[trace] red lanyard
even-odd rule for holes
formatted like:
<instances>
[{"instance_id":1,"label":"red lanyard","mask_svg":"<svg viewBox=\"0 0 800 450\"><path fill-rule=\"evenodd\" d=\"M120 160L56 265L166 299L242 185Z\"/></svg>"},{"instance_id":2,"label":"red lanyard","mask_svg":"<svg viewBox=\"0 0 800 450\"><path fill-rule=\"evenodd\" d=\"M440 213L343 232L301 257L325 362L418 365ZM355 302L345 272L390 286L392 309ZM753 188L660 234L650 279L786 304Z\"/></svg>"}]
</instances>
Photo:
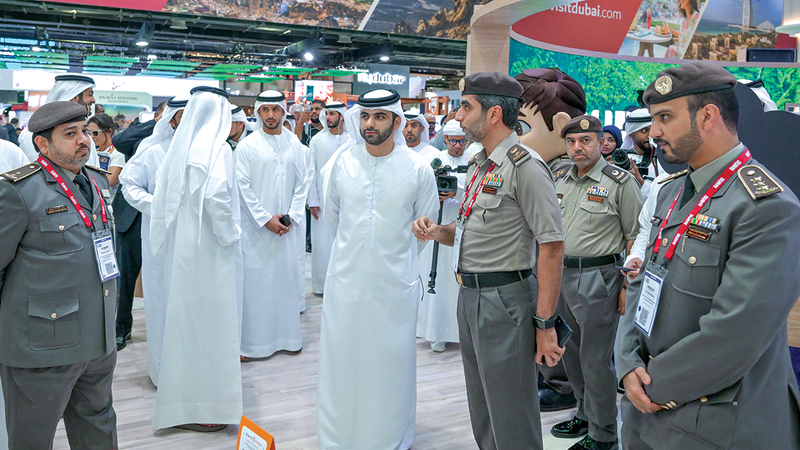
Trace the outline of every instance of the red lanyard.
<instances>
[{"instance_id":1,"label":"red lanyard","mask_svg":"<svg viewBox=\"0 0 800 450\"><path fill-rule=\"evenodd\" d=\"M468 218L478 195L487 178L485 175L476 189L469 203L466 211L463 216L464 222ZM459 213L459 217L461 217L464 210L464 205L466 202L467 197L477 177L482 168L478 167L469 184L465 193L464 201L462 202L461 207ZM495 162L492 162L486 173L487 174L492 171L495 166Z\"/></svg>"},{"instance_id":2,"label":"red lanyard","mask_svg":"<svg viewBox=\"0 0 800 450\"><path fill-rule=\"evenodd\" d=\"M74 206L88 228L92 228L93 224L84 211L58 172L40 155L37 160L40 165L53 176L66 195ZM97 191L101 205L101 210L102 220L104 224L107 223L107 217L102 194L93 177L90 174L89 176ZM81 174L76 175L81 177Z\"/></svg>"},{"instance_id":3,"label":"red lanyard","mask_svg":"<svg viewBox=\"0 0 800 450\"><path fill-rule=\"evenodd\" d=\"M720 188L724 185L727 180L731 178L737 169L748 161L751 157L749 149L745 149L745 151L725 170L700 199L696 205L681 224L672 240L664 258L668 261L673 257L675 250L682 236L687 230L692 218L696 216L702 208ZM662 245L662 233L682 193L683 187L679 191L661 224L657 238L654 245L653 256L653 261L656 258Z\"/></svg>"}]
</instances>

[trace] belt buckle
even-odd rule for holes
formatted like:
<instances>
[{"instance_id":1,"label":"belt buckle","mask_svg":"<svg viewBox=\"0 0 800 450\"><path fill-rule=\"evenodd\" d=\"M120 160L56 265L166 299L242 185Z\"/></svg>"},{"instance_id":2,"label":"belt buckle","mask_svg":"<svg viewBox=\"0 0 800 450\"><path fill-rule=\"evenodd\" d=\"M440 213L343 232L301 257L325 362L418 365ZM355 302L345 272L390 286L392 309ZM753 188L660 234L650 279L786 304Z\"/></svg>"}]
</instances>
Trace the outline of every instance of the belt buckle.
<instances>
[{"instance_id":1,"label":"belt buckle","mask_svg":"<svg viewBox=\"0 0 800 450\"><path fill-rule=\"evenodd\" d=\"M461 273L457 273L455 274L458 284L463 286L463 283Z\"/></svg>"}]
</instances>

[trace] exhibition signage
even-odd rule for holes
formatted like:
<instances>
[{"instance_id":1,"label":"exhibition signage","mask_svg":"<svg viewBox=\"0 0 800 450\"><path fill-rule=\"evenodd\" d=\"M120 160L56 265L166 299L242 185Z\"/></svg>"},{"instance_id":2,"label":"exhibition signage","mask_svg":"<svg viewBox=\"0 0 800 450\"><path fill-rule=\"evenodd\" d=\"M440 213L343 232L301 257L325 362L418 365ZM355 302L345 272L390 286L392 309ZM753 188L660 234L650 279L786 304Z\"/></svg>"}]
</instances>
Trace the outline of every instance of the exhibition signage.
<instances>
[{"instance_id":1,"label":"exhibition signage","mask_svg":"<svg viewBox=\"0 0 800 450\"><path fill-rule=\"evenodd\" d=\"M246 416L242 416L240 423L238 436L236 450L275 450L275 444L273 436L250 420Z\"/></svg>"},{"instance_id":2,"label":"exhibition signage","mask_svg":"<svg viewBox=\"0 0 800 450\"><path fill-rule=\"evenodd\" d=\"M357 95L376 89L394 89L403 97L408 97L409 89L409 67L405 66L378 64L369 65L369 71L360 73L354 76L352 94Z\"/></svg>"}]
</instances>

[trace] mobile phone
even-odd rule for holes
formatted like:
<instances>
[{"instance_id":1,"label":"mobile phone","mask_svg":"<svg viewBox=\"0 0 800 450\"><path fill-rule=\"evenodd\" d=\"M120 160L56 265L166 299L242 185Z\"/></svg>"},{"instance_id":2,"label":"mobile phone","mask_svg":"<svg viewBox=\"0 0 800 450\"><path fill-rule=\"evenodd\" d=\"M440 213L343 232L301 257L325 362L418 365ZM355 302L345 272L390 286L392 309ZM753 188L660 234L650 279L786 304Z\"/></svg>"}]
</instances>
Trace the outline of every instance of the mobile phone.
<instances>
[{"instance_id":1,"label":"mobile phone","mask_svg":"<svg viewBox=\"0 0 800 450\"><path fill-rule=\"evenodd\" d=\"M279 219L279 222L283 225L287 227L291 226L292 222L292 221L289 215L287 214L286 214Z\"/></svg>"},{"instance_id":2,"label":"mobile phone","mask_svg":"<svg viewBox=\"0 0 800 450\"><path fill-rule=\"evenodd\" d=\"M555 327L557 335L557 342L559 347L564 347L567 342L570 338L573 333L573 331L560 315L556 318Z\"/></svg>"},{"instance_id":3,"label":"mobile phone","mask_svg":"<svg viewBox=\"0 0 800 450\"><path fill-rule=\"evenodd\" d=\"M620 266L615 266L615 269L623 271L627 273L628 272L630 272L636 270L636 269Z\"/></svg>"}]
</instances>

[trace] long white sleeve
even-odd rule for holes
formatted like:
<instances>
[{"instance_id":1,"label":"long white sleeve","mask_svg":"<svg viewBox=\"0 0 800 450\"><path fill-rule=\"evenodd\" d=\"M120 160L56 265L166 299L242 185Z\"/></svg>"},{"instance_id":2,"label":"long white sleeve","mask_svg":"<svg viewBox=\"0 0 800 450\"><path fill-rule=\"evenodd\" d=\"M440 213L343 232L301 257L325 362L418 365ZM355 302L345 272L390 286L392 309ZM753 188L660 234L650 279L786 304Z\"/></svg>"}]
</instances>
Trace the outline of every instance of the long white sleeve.
<instances>
[{"instance_id":1,"label":"long white sleeve","mask_svg":"<svg viewBox=\"0 0 800 450\"><path fill-rule=\"evenodd\" d=\"M300 218L305 212L306 201L314 174L311 161L309 148L301 144L292 146L296 153L295 173L296 179L293 191L289 212L290 217L295 218Z\"/></svg>"},{"instance_id":2,"label":"long white sleeve","mask_svg":"<svg viewBox=\"0 0 800 450\"><path fill-rule=\"evenodd\" d=\"M234 215L230 184L235 183L233 165L233 160L230 147L225 143L222 154L213 162L208 175L208 185L206 191L216 193L211 196L207 196L203 199L204 209L211 218L213 231L219 244L223 246L228 246L240 240L241 234L241 229L237 223Z\"/></svg>"},{"instance_id":3,"label":"long white sleeve","mask_svg":"<svg viewBox=\"0 0 800 450\"><path fill-rule=\"evenodd\" d=\"M654 214L656 209L658 193L661 186L658 182L670 174L662 172L652 183L649 190L648 195L645 201L638 217L639 225L639 231L632 247L625 261L625 265L634 258L638 258L644 261L647 244L651 228L651 223L650 221Z\"/></svg>"},{"instance_id":4,"label":"long white sleeve","mask_svg":"<svg viewBox=\"0 0 800 450\"><path fill-rule=\"evenodd\" d=\"M236 176L238 183L240 194L249 212L258 225L262 227L274 216L264 208L252 187L251 180L250 153L257 150L251 148L247 142L243 141L237 146L236 169Z\"/></svg>"},{"instance_id":5,"label":"long white sleeve","mask_svg":"<svg viewBox=\"0 0 800 450\"><path fill-rule=\"evenodd\" d=\"M150 161L160 149L152 148L141 149L129 159L119 176L119 181L122 186L122 193L129 204L144 214L149 215L152 203L154 187L150 185L150 179L155 179L159 164L153 167L155 161ZM163 156L160 161L163 163Z\"/></svg>"}]
</instances>

